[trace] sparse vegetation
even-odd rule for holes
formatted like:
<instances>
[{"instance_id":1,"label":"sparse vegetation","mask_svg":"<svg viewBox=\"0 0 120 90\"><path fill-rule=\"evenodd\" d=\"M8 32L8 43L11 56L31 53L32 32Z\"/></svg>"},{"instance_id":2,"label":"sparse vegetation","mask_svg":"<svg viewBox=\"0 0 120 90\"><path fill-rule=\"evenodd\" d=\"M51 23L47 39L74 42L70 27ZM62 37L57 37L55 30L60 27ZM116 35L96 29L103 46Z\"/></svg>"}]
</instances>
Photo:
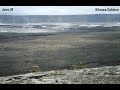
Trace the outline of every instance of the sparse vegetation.
<instances>
[{"instance_id":1,"label":"sparse vegetation","mask_svg":"<svg viewBox=\"0 0 120 90\"><path fill-rule=\"evenodd\" d=\"M87 68L87 64L85 64L81 62L77 64L74 64L67 66L67 69L80 69Z\"/></svg>"},{"instance_id":2,"label":"sparse vegetation","mask_svg":"<svg viewBox=\"0 0 120 90\"><path fill-rule=\"evenodd\" d=\"M31 70L29 71L32 72L37 72L41 71L39 67L37 66L33 66Z\"/></svg>"},{"instance_id":3,"label":"sparse vegetation","mask_svg":"<svg viewBox=\"0 0 120 90\"><path fill-rule=\"evenodd\" d=\"M65 73L61 71L54 71L56 72L49 75L59 76L64 75L65 75Z\"/></svg>"}]
</instances>

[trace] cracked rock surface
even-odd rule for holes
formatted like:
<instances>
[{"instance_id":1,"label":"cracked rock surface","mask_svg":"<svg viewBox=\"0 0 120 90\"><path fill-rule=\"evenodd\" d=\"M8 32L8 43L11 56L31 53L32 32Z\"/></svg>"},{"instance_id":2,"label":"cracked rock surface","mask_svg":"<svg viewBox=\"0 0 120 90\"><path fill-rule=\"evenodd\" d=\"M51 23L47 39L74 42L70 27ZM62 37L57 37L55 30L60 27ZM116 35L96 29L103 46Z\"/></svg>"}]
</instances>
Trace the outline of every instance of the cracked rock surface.
<instances>
[{"instance_id":1,"label":"cracked rock surface","mask_svg":"<svg viewBox=\"0 0 120 90\"><path fill-rule=\"evenodd\" d=\"M17 75L9 76L0 77L0 84L120 84L120 66L104 66L106 67L90 68L80 69L68 70L64 69L66 70L57 70L42 72L30 73L21 75Z\"/></svg>"}]
</instances>

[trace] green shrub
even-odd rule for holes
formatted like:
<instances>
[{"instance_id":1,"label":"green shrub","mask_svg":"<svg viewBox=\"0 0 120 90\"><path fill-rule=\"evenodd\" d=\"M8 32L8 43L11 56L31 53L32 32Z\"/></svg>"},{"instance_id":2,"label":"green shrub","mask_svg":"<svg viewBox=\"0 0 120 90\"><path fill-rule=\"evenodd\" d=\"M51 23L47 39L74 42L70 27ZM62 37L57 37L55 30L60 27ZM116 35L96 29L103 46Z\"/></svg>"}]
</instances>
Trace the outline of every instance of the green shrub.
<instances>
[{"instance_id":1,"label":"green shrub","mask_svg":"<svg viewBox=\"0 0 120 90\"><path fill-rule=\"evenodd\" d=\"M31 70L29 71L32 72L37 72L41 71L39 67L37 66L33 66Z\"/></svg>"}]
</instances>

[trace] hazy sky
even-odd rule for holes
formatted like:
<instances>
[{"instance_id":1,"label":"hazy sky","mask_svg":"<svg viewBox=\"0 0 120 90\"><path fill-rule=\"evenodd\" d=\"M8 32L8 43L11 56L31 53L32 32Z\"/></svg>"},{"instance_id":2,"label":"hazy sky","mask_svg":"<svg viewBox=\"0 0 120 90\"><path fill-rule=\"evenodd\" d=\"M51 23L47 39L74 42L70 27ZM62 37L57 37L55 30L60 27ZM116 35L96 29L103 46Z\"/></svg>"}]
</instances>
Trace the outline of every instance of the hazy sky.
<instances>
[{"instance_id":1,"label":"hazy sky","mask_svg":"<svg viewBox=\"0 0 120 90\"><path fill-rule=\"evenodd\" d=\"M120 6L0 6L0 15L69 15L84 14L116 14L120 13ZM119 9L119 11L95 11L95 8L105 9L110 8ZM13 11L2 11L3 8L8 8L6 9L10 8L13 8Z\"/></svg>"}]
</instances>

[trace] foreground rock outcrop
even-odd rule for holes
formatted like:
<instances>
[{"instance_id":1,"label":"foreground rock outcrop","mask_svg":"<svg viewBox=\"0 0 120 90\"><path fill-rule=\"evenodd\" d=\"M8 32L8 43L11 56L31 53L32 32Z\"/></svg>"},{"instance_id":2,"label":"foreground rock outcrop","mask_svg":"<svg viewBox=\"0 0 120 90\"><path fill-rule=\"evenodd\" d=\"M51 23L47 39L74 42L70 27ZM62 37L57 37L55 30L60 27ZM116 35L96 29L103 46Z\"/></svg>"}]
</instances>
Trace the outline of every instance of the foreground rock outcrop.
<instances>
[{"instance_id":1,"label":"foreground rock outcrop","mask_svg":"<svg viewBox=\"0 0 120 90\"><path fill-rule=\"evenodd\" d=\"M30 73L22 75L18 75L10 76L0 77L0 84L120 84L120 66L105 66L107 67L91 68L82 69L68 70L55 70L51 71L43 72Z\"/></svg>"}]
</instances>

